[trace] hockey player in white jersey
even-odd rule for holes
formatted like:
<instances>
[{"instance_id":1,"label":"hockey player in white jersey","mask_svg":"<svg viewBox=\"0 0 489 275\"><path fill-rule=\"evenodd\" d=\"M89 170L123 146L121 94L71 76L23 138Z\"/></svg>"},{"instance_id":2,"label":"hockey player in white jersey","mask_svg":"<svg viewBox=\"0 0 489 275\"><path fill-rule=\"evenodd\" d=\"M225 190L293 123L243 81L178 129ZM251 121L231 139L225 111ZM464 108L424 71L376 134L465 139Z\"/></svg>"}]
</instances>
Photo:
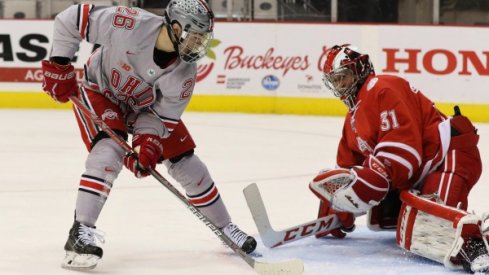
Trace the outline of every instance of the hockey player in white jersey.
<instances>
[{"instance_id":1,"label":"hockey player in white jersey","mask_svg":"<svg viewBox=\"0 0 489 275\"><path fill-rule=\"evenodd\" d=\"M148 176L147 168L154 168L161 160L168 169L169 174L181 184L191 202L229 237L248 254L256 248L256 240L242 231L233 223L206 166L194 153L195 143L180 117L191 99L196 79L196 61L204 56L213 37L213 13L203 0L171 0L165 11L165 16L161 17L137 8L117 7L98 7L88 4L75 5L60 13L55 19L53 43L50 59L42 62L44 80L42 89L59 102L67 102L70 96L77 96L112 129L125 139L132 133L132 145L139 157L125 156L123 149L80 111L75 106L74 110L83 140L89 152L85 165L85 170L80 179L75 212L75 220L65 245L66 257L63 263L64 268L85 269L94 268L104 253L97 243L104 240L95 227L97 219L123 164L138 177ZM79 87L76 81L73 67L70 62L83 39L91 43L101 45L86 62L84 79Z\"/></svg>"}]
</instances>

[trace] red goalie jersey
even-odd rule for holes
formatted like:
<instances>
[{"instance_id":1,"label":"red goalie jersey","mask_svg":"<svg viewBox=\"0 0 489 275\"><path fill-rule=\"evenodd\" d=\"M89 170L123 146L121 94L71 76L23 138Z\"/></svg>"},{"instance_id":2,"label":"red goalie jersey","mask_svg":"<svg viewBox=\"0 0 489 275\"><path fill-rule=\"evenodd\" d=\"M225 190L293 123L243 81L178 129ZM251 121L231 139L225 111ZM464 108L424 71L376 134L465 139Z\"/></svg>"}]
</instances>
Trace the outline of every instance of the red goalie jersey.
<instances>
[{"instance_id":1,"label":"red goalie jersey","mask_svg":"<svg viewBox=\"0 0 489 275\"><path fill-rule=\"evenodd\" d=\"M405 80L399 77L387 75L371 75L365 81L359 90L355 107L350 110L345 119L342 138L339 145L337 159L337 165L341 167L351 167L356 165L365 166L364 162L371 153L384 164L391 183L391 188L399 189L420 188L425 193L438 193L447 204L457 203L461 200L466 208L467 193L478 179L481 172L480 158L474 143L470 146L476 150L456 152L457 147L462 147L462 142L452 138L451 124L449 119L435 108L433 103L418 90L414 88ZM459 193L452 199L448 199L449 188L456 188L455 193ZM460 178L462 182L458 184L452 184ZM475 165L464 163L466 159ZM448 158L446 154L454 154ZM455 154L459 154L459 158L455 158Z\"/></svg>"},{"instance_id":2,"label":"red goalie jersey","mask_svg":"<svg viewBox=\"0 0 489 275\"><path fill-rule=\"evenodd\" d=\"M338 151L337 164L341 167L350 167L356 165L361 165L368 155L373 154L385 164L393 187L401 189L406 189L411 187L430 171L432 167L437 167L447 152L450 135L449 122L421 92L411 87L408 82L396 76L380 75L378 76L370 76L359 91L355 108L347 114L344 125L343 134Z\"/></svg>"}]
</instances>

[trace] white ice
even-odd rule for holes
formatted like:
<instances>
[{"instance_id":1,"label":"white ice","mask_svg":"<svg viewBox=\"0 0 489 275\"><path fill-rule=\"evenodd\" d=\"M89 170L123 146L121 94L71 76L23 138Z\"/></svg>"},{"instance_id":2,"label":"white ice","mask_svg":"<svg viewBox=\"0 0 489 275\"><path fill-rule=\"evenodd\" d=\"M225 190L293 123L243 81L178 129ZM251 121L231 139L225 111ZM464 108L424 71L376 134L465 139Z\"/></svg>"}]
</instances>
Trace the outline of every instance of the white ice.
<instances>
[{"instance_id":1,"label":"white ice","mask_svg":"<svg viewBox=\"0 0 489 275\"><path fill-rule=\"evenodd\" d=\"M335 163L336 146L340 136L342 119L326 117L262 115L210 113L185 113L184 119L198 145L197 153L207 164L234 221L243 229L259 239L258 251L263 254L261 261L278 261L297 257L305 262L305 274L462 274L456 271L449 271L439 264L402 252L395 244L394 232L375 233L367 229L363 217L357 221L357 230L343 240L318 240L312 237L273 249L266 249L262 244L242 193L243 188L254 181L258 184L275 229L282 229L316 218L318 200L307 188L308 181L322 168L332 167ZM83 171L86 152L71 111L11 110L0 110L0 274L81 274L59 268L64 255L63 246L72 222L79 177ZM227 248L169 192L152 178L136 179L125 169L116 182L97 224L106 234L103 260L91 274L214 274L254 274L253 270ZM471 194L469 208L477 213L488 211L489 173L485 171ZM489 163L489 125L478 123L481 155L485 164Z\"/></svg>"}]
</instances>

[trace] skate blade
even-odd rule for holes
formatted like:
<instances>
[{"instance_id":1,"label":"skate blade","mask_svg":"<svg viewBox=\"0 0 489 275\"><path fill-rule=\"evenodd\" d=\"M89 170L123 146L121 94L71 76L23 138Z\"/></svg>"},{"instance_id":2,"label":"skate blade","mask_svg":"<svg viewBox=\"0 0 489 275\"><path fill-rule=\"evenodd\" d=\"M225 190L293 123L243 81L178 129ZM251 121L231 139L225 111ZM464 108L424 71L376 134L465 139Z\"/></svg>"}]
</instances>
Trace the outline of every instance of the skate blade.
<instances>
[{"instance_id":1,"label":"skate blade","mask_svg":"<svg viewBox=\"0 0 489 275\"><path fill-rule=\"evenodd\" d=\"M89 270L94 269L97 265L100 259L98 256L89 254L78 254L74 252L70 251L67 251L64 259L61 266L63 268L73 270Z\"/></svg>"}]
</instances>

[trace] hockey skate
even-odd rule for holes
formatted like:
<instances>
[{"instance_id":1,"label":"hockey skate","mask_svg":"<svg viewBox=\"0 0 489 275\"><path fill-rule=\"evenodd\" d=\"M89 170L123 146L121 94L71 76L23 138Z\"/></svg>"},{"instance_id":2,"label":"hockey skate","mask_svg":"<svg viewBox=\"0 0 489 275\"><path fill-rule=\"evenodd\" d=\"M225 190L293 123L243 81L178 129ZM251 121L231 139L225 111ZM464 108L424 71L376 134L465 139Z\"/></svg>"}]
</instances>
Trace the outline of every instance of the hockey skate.
<instances>
[{"instance_id":1,"label":"hockey skate","mask_svg":"<svg viewBox=\"0 0 489 275\"><path fill-rule=\"evenodd\" d=\"M222 229L223 233L228 237L236 244L246 253L248 254L252 253L255 249L257 245L256 241L253 237L248 235L237 227L234 223L229 223L223 228Z\"/></svg>"},{"instance_id":2,"label":"hockey skate","mask_svg":"<svg viewBox=\"0 0 489 275\"><path fill-rule=\"evenodd\" d=\"M84 225L76 221L75 221L69 232L69 237L64 247L66 254L61 267L68 269L85 270L94 269L103 255L103 249L96 245L96 241L104 242L103 234L95 229Z\"/></svg>"},{"instance_id":3,"label":"hockey skate","mask_svg":"<svg viewBox=\"0 0 489 275\"><path fill-rule=\"evenodd\" d=\"M465 271L472 273L485 274L489 274L489 256L486 245L482 239L468 239L464 244L460 253L465 260L463 266Z\"/></svg>"},{"instance_id":4,"label":"hockey skate","mask_svg":"<svg viewBox=\"0 0 489 275\"><path fill-rule=\"evenodd\" d=\"M485 243L482 239L472 238L465 241L460 252L460 255L463 259L463 266L464 270L470 273L483 274L489 274L489 255L487 247Z\"/></svg>"}]
</instances>

